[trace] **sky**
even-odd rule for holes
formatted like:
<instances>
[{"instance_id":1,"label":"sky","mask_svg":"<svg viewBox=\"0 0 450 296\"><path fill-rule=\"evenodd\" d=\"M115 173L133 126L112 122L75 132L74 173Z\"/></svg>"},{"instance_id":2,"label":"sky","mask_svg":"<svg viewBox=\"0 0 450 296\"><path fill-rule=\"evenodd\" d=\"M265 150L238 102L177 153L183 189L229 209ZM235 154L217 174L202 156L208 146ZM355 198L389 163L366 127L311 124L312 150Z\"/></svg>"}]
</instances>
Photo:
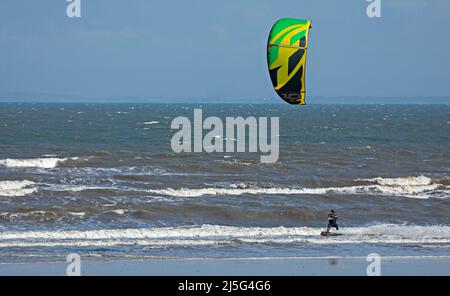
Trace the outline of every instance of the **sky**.
<instances>
[{"instance_id":1,"label":"sky","mask_svg":"<svg viewBox=\"0 0 450 296\"><path fill-rule=\"evenodd\" d=\"M253 99L275 100L276 96L269 78L266 60L266 46L268 34L274 22L283 17L310 19L314 23L311 31L307 66L307 89L309 96L342 97L419 97L450 96L450 57L450 0L381 0L382 18L369 18L365 12L370 3L365 0L221 0L160 1L156 0L81 0L81 18L68 18L66 14L67 1L63 0L0 0L0 93L13 95L27 93L68 95L92 98L129 98L168 99L211 98L225 101L231 98L242 100Z\"/></svg>"}]
</instances>

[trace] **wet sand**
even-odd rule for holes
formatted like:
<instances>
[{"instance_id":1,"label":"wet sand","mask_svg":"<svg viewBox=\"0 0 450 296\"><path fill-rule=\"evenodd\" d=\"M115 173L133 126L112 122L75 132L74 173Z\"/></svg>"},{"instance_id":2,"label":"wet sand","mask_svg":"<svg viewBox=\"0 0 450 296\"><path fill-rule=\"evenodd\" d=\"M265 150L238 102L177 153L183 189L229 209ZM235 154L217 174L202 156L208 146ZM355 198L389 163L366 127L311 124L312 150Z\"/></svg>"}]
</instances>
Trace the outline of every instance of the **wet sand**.
<instances>
[{"instance_id":1,"label":"wet sand","mask_svg":"<svg viewBox=\"0 0 450 296\"><path fill-rule=\"evenodd\" d=\"M241 276L305 276L320 275L343 276L348 275L363 276L367 275L366 271L369 264L365 258L255 258L233 259L194 259L163 259L107 261L86 261L81 263L81 273L86 276L117 275L184 276L192 275ZM393 257L381 259L381 275L389 276L404 275L450 275L450 257ZM61 262L50 263L0 264L0 275L39 276L49 275L54 276L66 276L67 263Z\"/></svg>"}]
</instances>

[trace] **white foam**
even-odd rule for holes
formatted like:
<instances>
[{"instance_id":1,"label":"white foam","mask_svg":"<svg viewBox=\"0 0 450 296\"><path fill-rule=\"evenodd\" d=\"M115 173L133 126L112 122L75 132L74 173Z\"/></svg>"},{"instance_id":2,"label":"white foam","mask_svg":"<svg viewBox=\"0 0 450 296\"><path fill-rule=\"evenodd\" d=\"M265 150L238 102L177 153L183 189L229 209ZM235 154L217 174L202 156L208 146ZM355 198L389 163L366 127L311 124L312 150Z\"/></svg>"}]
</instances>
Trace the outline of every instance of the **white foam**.
<instances>
[{"instance_id":1,"label":"white foam","mask_svg":"<svg viewBox=\"0 0 450 296\"><path fill-rule=\"evenodd\" d=\"M57 167L60 164L65 162L69 160L78 160L78 157L70 158L58 158L53 157L49 158L45 158L25 159L6 159L0 160L0 165L8 167L23 168L44 168L48 169Z\"/></svg>"},{"instance_id":2,"label":"white foam","mask_svg":"<svg viewBox=\"0 0 450 296\"><path fill-rule=\"evenodd\" d=\"M147 125L151 125L158 124L161 122L157 121L148 121L150 122L145 122L142 124Z\"/></svg>"},{"instance_id":3,"label":"white foam","mask_svg":"<svg viewBox=\"0 0 450 296\"><path fill-rule=\"evenodd\" d=\"M378 177L370 179L357 179L357 181L365 181L380 184L378 185L391 186L424 186L431 185L433 180L429 178L424 176L406 176L408 177L390 178L386 178Z\"/></svg>"},{"instance_id":4,"label":"white foam","mask_svg":"<svg viewBox=\"0 0 450 296\"><path fill-rule=\"evenodd\" d=\"M380 177L369 179L357 179L354 181L363 181L373 183L378 184L376 185L365 186L370 189L374 189L387 194L407 196L408 197L422 199L427 199L431 197L440 198L445 198L449 196L445 190L436 190L443 185L433 181L431 178L423 176L406 176L408 177L390 178L384 178Z\"/></svg>"},{"instance_id":5,"label":"white foam","mask_svg":"<svg viewBox=\"0 0 450 296\"><path fill-rule=\"evenodd\" d=\"M311 195L322 195L331 193L340 194L386 195L401 196L413 198L424 199L430 198L434 190L440 187L439 183L423 186L390 186L376 185L354 186L319 188L202 188L192 189L186 188L176 189L170 188L158 190L147 190L148 193L170 196L177 197L193 197L231 195L237 196L246 194L249 195L302 195L306 194Z\"/></svg>"},{"instance_id":6,"label":"white foam","mask_svg":"<svg viewBox=\"0 0 450 296\"><path fill-rule=\"evenodd\" d=\"M14 213L8 212L4 212L0 213L0 216L8 220L13 221L16 219L19 219L31 217L36 218L38 217L43 218L41 217L56 215L52 212L44 211L28 211L30 212Z\"/></svg>"},{"instance_id":7,"label":"white foam","mask_svg":"<svg viewBox=\"0 0 450 296\"><path fill-rule=\"evenodd\" d=\"M124 215L126 211L122 209L115 209L117 210L112 210L112 212L118 215Z\"/></svg>"},{"instance_id":8,"label":"white foam","mask_svg":"<svg viewBox=\"0 0 450 296\"><path fill-rule=\"evenodd\" d=\"M243 227L221 226L217 225L203 225L195 227L173 227L157 228L135 229L120 229L102 230L80 231L42 231L4 232L0 233L0 241L4 240L21 239L43 239L47 240L70 239L90 239L94 240L103 239L174 239L217 238L221 237L226 238L251 237L290 235L319 235L321 230L307 227L289 228L285 227L267 228L251 227L247 228Z\"/></svg>"},{"instance_id":9,"label":"white foam","mask_svg":"<svg viewBox=\"0 0 450 296\"><path fill-rule=\"evenodd\" d=\"M233 186L229 188L216 188L212 187L206 188L185 188L175 189L171 188L163 189L149 189L109 187L79 185L79 186L68 185L52 186L50 190L55 191L80 192L92 190L118 190L126 192L143 192L162 196L192 198L207 196L230 196L253 195L327 195L325 194L373 195L398 196L419 199L440 198L448 198L450 194L449 190L435 190L441 186L437 184L425 186L405 186L399 187L375 185L319 188L237 188Z\"/></svg>"},{"instance_id":10,"label":"white foam","mask_svg":"<svg viewBox=\"0 0 450 296\"><path fill-rule=\"evenodd\" d=\"M33 193L37 191L37 188L33 186L36 183L26 180L22 180L24 181L0 181L0 196L7 197L19 197L28 195Z\"/></svg>"},{"instance_id":11,"label":"white foam","mask_svg":"<svg viewBox=\"0 0 450 296\"><path fill-rule=\"evenodd\" d=\"M103 186L98 186L78 185L52 185L50 188L51 191L62 192L79 192L95 190L122 190L119 188Z\"/></svg>"},{"instance_id":12,"label":"white foam","mask_svg":"<svg viewBox=\"0 0 450 296\"><path fill-rule=\"evenodd\" d=\"M324 244L357 244L361 243L404 244L435 244L450 243L450 226L412 226L393 224L381 224L364 227L349 227L340 232L344 235L337 237L321 237L320 232L324 229L305 227L275 227L271 228L253 227L238 227L214 225L207 225L188 227L180 227L137 229L122 229L79 231L40 231L6 232L0 233L0 247L32 247L43 246L47 247L70 246L78 246L82 247L93 246L139 245L151 247L215 245L222 244L240 244L245 243L280 244L301 243Z\"/></svg>"},{"instance_id":13,"label":"white foam","mask_svg":"<svg viewBox=\"0 0 450 296\"><path fill-rule=\"evenodd\" d=\"M132 187L99 186L91 185L50 185L49 189L53 191L60 191L79 192L93 190L115 190L127 192L142 192L162 196L191 198L207 196L230 196L253 195L325 195L329 194L350 195L367 195L398 196L418 199L441 198L439 199L449 198L450 194L449 190L445 190L445 186L438 183L433 183L432 179L417 177L416 179L412 178L374 179L365 179L364 181L368 182L379 183L375 184L335 187L312 188L290 187L280 187L264 188L258 187L253 184L248 185L244 183L231 184L228 188L218 187L192 188L176 188L154 189L147 189ZM185 175L156 170L150 173L162 175ZM148 175L149 173L133 173L133 175ZM356 181L363 181L359 179Z\"/></svg>"},{"instance_id":14,"label":"white foam","mask_svg":"<svg viewBox=\"0 0 450 296\"><path fill-rule=\"evenodd\" d=\"M67 213L73 216L83 217L87 214L84 212L69 212Z\"/></svg>"}]
</instances>

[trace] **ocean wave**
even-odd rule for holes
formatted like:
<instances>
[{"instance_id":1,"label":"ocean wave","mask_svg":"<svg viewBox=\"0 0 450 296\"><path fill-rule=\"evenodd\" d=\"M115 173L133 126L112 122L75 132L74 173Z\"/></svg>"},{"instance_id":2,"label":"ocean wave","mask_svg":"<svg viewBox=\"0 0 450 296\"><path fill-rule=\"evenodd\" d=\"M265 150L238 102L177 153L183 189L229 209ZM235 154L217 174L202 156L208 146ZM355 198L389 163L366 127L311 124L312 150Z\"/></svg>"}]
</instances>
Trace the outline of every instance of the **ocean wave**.
<instances>
[{"instance_id":1,"label":"ocean wave","mask_svg":"<svg viewBox=\"0 0 450 296\"><path fill-rule=\"evenodd\" d=\"M193 173L171 172L163 168L151 166L123 166L119 167L76 167L64 168L64 171L73 176L78 176L82 177L91 176L100 176L98 177L108 176L112 177L116 179L130 179L133 181L134 178L150 176L207 176L213 174L203 173ZM216 176L222 176L221 174Z\"/></svg>"},{"instance_id":2,"label":"ocean wave","mask_svg":"<svg viewBox=\"0 0 450 296\"><path fill-rule=\"evenodd\" d=\"M154 194L177 197L192 197L213 196L230 195L234 196L245 195L312 195L338 194L359 195L387 195L407 197L421 199L427 199L433 197L438 197L442 198L449 197L445 190L435 190L442 186L439 184L429 184L431 185L413 186L395 186L373 185L366 185L320 188L280 188L276 187L272 188L232 188L235 186L230 186L230 188L216 188L212 187L208 188L186 188L176 189L170 188L158 190L149 189L145 191Z\"/></svg>"},{"instance_id":3,"label":"ocean wave","mask_svg":"<svg viewBox=\"0 0 450 296\"><path fill-rule=\"evenodd\" d=\"M355 181L374 183L378 185L370 185L365 187L371 188L375 188L378 190L389 194L390 193L394 195L404 195L412 198L427 199L431 197L438 198L446 198L450 196L449 192L445 186L438 181L422 175L423 176L411 176L392 178L386 178L378 177L370 179L356 179Z\"/></svg>"},{"instance_id":4,"label":"ocean wave","mask_svg":"<svg viewBox=\"0 0 450 296\"><path fill-rule=\"evenodd\" d=\"M28 195L33 193L37 191L37 188L33 185L35 185L35 183L27 180L22 180L24 181L0 181L0 196L5 197L20 197Z\"/></svg>"},{"instance_id":5,"label":"ocean wave","mask_svg":"<svg viewBox=\"0 0 450 296\"><path fill-rule=\"evenodd\" d=\"M240 227L213 225L139 229L121 229L78 231L38 231L4 232L0 233L0 247L52 247L71 246L80 247L130 245L138 245L157 248L162 246L166 247L232 244L282 244L299 243L322 244L357 244L361 243L402 244L437 244L450 243L450 226L413 226L394 224L381 224L364 227L348 227L339 232L343 235L336 237L321 237L320 233L324 229L307 227L275 227L271 228L255 227Z\"/></svg>"},{"instance_id":6,"label":"ocean wave","mask_svg":"<svg viewBox=\"0 0 450 296\"><path fill-rule=\"evenodd\" d=\"M0 160L0 165L13 168L43 168L47 169L54 168L63 163L70 160L75 161L81 159L77 157L69 158L60 158L52 157L50 158L45 158L23 159L6 159Z\"/></svg>"},{"instance_id":7,"label":"ocean wave","mask_svg":"<svg viewBox=\"0 0 450 296\"><path fill-rule=\"evenodd\" d=\"M48 221L53 221L57 219L57 215L54 211L34 210L36 211L31 211L19 213L4 212L0 213L0 218L12 222L19 220L37 221L41 222Z\"/></svg>"},{"instance_id":8,"label":"ocean wave","mask_svg":"<svg viewBox=\"0 0 450 296\"><path fill-rule=\"evenodd\" d=\"M124 215L127 211L128 210L121 209L118 209L110 211L118 215Z\"/></svg>"},{"instance_id":9,"label":"ocean wave","mask_svg":"<svg viewBox=\"0 0 450 296\"><path fill-rule=\"evenodd\" d=\"M145 193L160 196L164 196L180 198L194 198L208 196L231 196L254 195L327 195L331 194L342 195L371 195L388 196L405 197L419 199L424 199L435 198L444 199L450 197L450 192L446 186L438 183L431 183L427 185L383 185L375 184L337 187L312 188L290 187L277 187L273 185L258 187L258 184L241 182L240 183L232 184L227 187L183 188L148 189L129 186L114 186L78 185L57 185L47 184L44 190L56 191L79 192L97 190L108 190L124 192Z\"/></svg>"},{"instance_id":10,"label":"ocean wave","mask_svg":"<svg viewBox=\"0 0 450 296\"><path fill-rule=\"evenodd\" d=\"M86 213L84 212L67 212L68 214L73 216L82 217L86 216Z\"/></svg>"},{"instance_id":11,"label":"ocean wave","mask_svg":"<svg viewBox=\"0 0 450 296\"><path fill-rule=\"evenodd\" d=\"M74 192L95 191L105 191L109 190L116 191L123 190L123 189L115 187L109 186L98 186L78 185L49 185L47 184L48 187L43 188L43 189L56 192Z\"/></svg>"},{"instance_id":12,"label":"ocean wave","mask_svg":"<svg viewBox=\"0 0 450 296\"><path fill-rule=\"evenodd\" d=\"M374 183L385 186L427 186L432 184L433 180L430 178L423 176L406 176L408 177L390 178L386 178L378 177L370 179L356 179L356 181L364 181Z\"/></svg>"}]
</instances>

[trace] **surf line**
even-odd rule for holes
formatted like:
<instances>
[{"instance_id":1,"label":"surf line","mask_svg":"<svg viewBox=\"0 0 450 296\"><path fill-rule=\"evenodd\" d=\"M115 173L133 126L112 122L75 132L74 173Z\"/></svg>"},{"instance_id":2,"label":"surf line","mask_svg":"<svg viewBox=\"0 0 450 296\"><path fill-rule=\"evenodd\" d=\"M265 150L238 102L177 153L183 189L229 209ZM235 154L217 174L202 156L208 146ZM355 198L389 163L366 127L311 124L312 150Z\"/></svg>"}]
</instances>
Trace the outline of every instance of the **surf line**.
<instances>
[{"instance_id":1,"label":"surf line","mask_svg":"<svg viewBox=\"0 0 450 296\"><path fill-rule=\"evenodd\" d=\"M244 119L243 117L226 117L225 124L221 118L217 117L208 117L203 120L203 109L194 109L194 123L187 117L177 117L172 120L171 127L172 130L178 130L173 136L171 140L171 146L174 153L199 153L203 152L212 153L243 153L247 152L252 153L260 153L260 161L263 163L276 163L279 158L279 117L270 117L270 138L269 135L269 122L267 117L248 117ZM203 135L204 131L208 132Z\"/></svg>"}]
</instances>

